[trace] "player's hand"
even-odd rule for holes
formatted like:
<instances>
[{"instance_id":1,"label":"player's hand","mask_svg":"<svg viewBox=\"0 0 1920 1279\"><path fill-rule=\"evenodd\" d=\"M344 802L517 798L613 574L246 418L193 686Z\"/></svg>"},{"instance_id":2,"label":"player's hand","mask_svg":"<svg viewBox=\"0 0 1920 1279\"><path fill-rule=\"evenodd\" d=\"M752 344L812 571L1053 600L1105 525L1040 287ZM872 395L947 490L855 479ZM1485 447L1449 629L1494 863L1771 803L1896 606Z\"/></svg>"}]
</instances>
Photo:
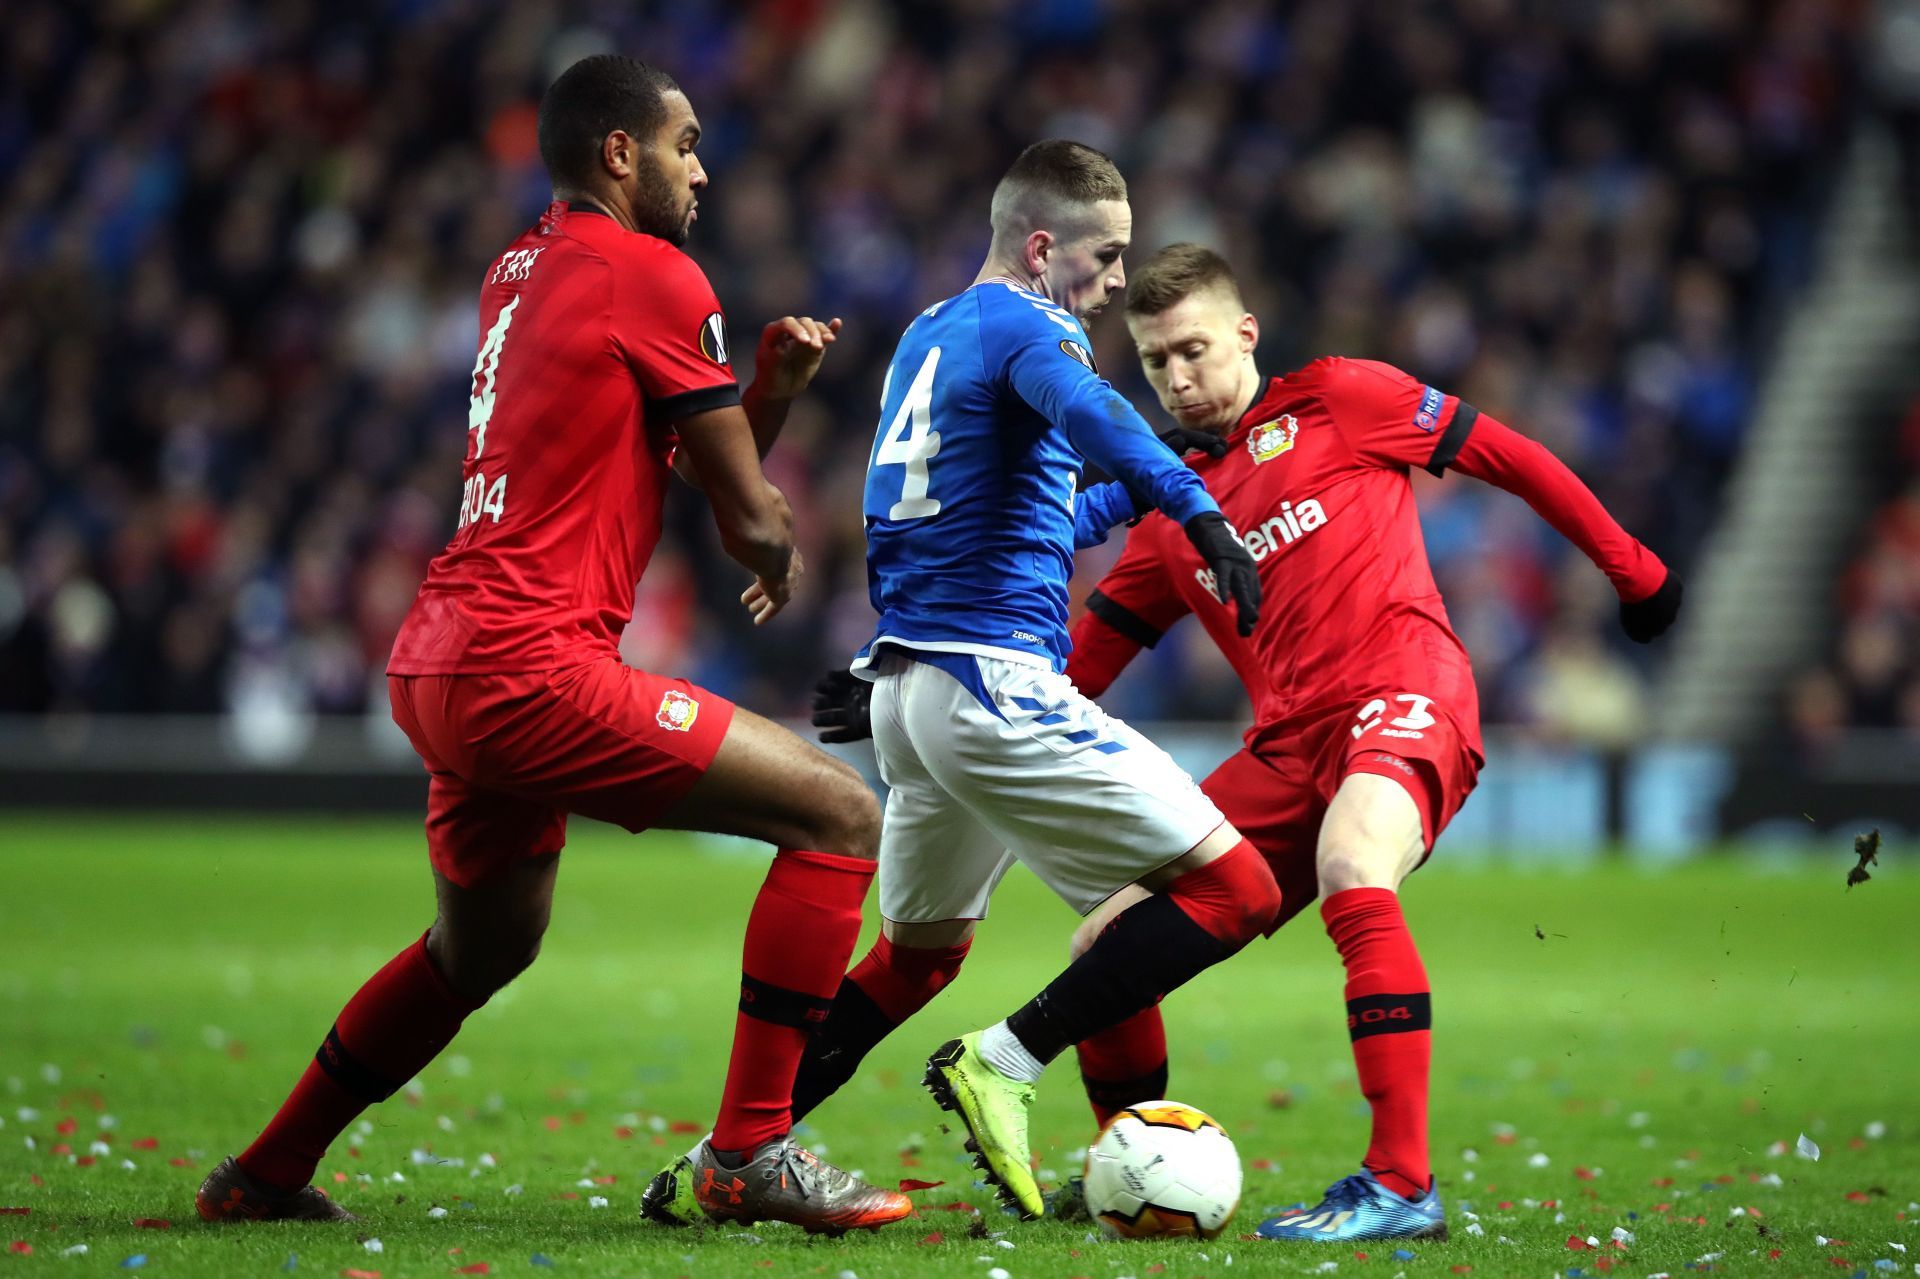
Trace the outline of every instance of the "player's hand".
<instances>
[{"instance_id":1,"label":"player's hand","mask_svg":"<svg viewBox=\"0 0 1920 1279\"><path fill-rule=\"evenodd\" d=\"M821 365L827 348L836 340L843 323L838 317L824 323L809 317L786 316L767 325L762 333L757 353L755 381L764 396L777 399L792 399L805 389Z\"/></svg>"},{"instance_id":2,"label":"player's hand","mask_svg":"<svg viewBox=\"0 0 1920 1279\"><path fill-rule=\"evenodd\" d=\"M819 738L826 743L848 743L871 738L870 703L872 684L843 669L829 672L815 684L811 722L822 731Z\"/></svg>"},{"instance_id":3,"label":"player's hand","mask_svg":"<svg viewBox=\"0 0 1920 1279\"><path fill-rule=\"evenodd\" d=\"M792 552L785 577L776 583L764 577L758 579L742 593L740 600L748 609L754 625L762 625L779 613L790 600L804 569L801 555L797 549Z\"/></svg>"},{"instance_id":4,"label":"player's hand","mask_svg":"<svg viewBox=\"0 0 1920 1279\"><path fill-rule=\"evenodd\" d=\"M1262 593L1256 565L1237 535L1221 514L1210 511L1193 517L1183 526L1187 536L1213 575L1217 598L1223 603L1231 602L1236 608L1238 633L1243 637L1251 635L1259 616Z\"/></svg>"},{"instance_id":5,"label":"player's hand","mask_svg":"<svg viewBox=\"0 0 1920 1279\"><path fill-rule=\"evenodd\" d=\"M1223 457L1229 449L1223 436L1213 432L1175 426L1157 434L1157 438L1177 456L1185 456L1188 452L1200 451L1215 459Z\"/></svg>"},{"instance_id":6,"label":"player's hand","mask_svg":"<svg viewBox=\"0 0 1920 1279\"><path fill-rule=\"evenodd\" d=\"M1677 618L1682 602L1683 584L1678 574L1669 569L1666 578L1653 594L1640 601L1622 603L1620 607L1620 621L1627 635L1636 642L1646 644L1667 631Z\"/></svg>"}]
</instances>

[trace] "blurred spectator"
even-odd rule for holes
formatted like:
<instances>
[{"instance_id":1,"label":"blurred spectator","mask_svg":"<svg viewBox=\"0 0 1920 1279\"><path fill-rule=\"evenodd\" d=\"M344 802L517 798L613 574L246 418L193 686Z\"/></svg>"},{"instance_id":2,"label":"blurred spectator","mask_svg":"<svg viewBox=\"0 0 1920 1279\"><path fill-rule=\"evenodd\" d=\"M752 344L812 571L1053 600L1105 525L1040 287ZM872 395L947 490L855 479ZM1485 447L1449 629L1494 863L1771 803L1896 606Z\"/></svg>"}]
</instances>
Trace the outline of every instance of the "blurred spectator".
<instances>
[{"instance_id":1,"label":"blurred spectator","mask_svg":"<svg viewBox=\"0 0 1920 1279\"><path fill-rule=\"evenodd\" d=\"M1796 746L1804 756L1817 757L1845 727L1903 728L1920 748L1920 394L1915 395L1901 424L1897 458L1903 485L1866 525L1861 546L1838 589L1839 627L1830 661L1800 677L1789 690L1785 713Z\"/></svg>"},{"instance_id":2,"label":"blurred spectator","mask_svg":"<svg viewBox=\"0 0 1920 1279\"><path fill-rule=\"evenodd\" d=\"M1773 309L1798 284L1853 97L1853 8L1812 1L1626 0L1599 6L1310 0L1295 5L778 0L751 6L413 0L399 4L13 0L0 75L0 701L19 710L377 712L387 644L426 562L454 526L478 283L486 263L549 199L532 132L539 92L572 59L608 48L648 57L678 77L701 115L713 184L692 246L729 308L737 348L781 312L844 316L848 328L770 466L796 507L810 571L802 604L772 629L751 629L697 499L678 498L622 651L775 712L798 710L818 668L842 661L867 631L858 497L886 353L916 310L965 286L983 251L990 186L1022 144L1064 133L1113 150L1134 185L1137 255L1179 237L1214 242L1239 266L1268 332L1262 366L1277 373L1322 353L1383 358L1444 385L1551 445L1650 545L1685 570L1738 448ZM1611 740L1639 694L1604 609L1560 617L1558 538L1509 499L1464 482L1421 480L1436 569L1483 677L1489 719L1546 719L1554 732ZM1195 632L1153 655L1181 678L1123 685L1129 714L1242 714L1230 675ZM1145 404L1120 322L1096 333L1104 368ZM1612 709L1568 717L1568 696Z\"/></svg>"}]
</instances>

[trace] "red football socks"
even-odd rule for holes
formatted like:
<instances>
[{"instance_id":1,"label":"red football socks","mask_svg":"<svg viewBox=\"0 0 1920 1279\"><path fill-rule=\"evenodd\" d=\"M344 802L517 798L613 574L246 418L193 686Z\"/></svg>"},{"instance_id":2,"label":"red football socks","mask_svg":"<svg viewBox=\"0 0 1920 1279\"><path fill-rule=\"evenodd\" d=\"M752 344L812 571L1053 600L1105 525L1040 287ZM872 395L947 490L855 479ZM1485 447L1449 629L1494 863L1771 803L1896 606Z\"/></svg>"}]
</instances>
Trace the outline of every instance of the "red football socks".
<instances>
[{"instance_id":1,"label":"red football socks","mask_svg":"<svg viewBox=\"0 0 1920 1279\"><path fill-rule=\"evenodd\" d=\"M1099 1126L1104 1128L1114 1115L1129 1105L1165 1098L1168 1076L1168 1058L1163 1018L1157 1003L1078 1043L1077 1052L1083 1085Z\"/></svg>"},{"instance_id":2,"label":"red football socks","mask_svg":"<svg viewBox=\"0 0 1920 1279\"><path fill-rule=\"evenodd\" d=\"M882 932L865 958L847 975L895 1025L901 1024L927 1004L956 977L970 947L971 939L953 947L925 948L896 945Z\"/></svg>"},{"instance_id":3,"label":"red football socks","mask_svg":"<svg viewBox=\"0 0 1920 1279\"><path fill-rule=\"evenodd\" d=\"M328 1145L367 1107L390 1096L422 1069L453 1039L466 1015L480 1006L459 996L449 987L427 954L424 935L377 972L354 994L286 1101L253 1144L237 1159L251 1177L281 1190L293 1190L308 1184Z\"/></svg>"},{"instance_id":4,"label":"red football socks","mask_svg":"<svg viewBox=\"0 0 1920 1279\"><path fill-rule=\"evenodd\" d=\"M1431 1047L1431 1013L1428 980L1394 892L1381 888L1357 888L1335 893L1323 902L1320 913L1347 969L1346 997L1350 1033L1361 1088L1372 1109L1374 1130L1364 1164L1385 1187L1409 1199L1424 1195L1431 1185L1427 1131L1427 1111Z\"/></svg>"},{"instance_id":5,"label":"red football socks","mask_svg":"<svg viewBox=\"0 0 1920 1279\"><path fill-rule=\"evenodd\" d=\"M792 1098L797 1068L811 1032L825 1021L861 928L861 909L875 870L874 861L845 855L783 849L778 852L750 914L745 937L740 1008L721 1106L711 1141L717 1151L748 1152L790 1130Z\"/></svg>"}]
</instances>

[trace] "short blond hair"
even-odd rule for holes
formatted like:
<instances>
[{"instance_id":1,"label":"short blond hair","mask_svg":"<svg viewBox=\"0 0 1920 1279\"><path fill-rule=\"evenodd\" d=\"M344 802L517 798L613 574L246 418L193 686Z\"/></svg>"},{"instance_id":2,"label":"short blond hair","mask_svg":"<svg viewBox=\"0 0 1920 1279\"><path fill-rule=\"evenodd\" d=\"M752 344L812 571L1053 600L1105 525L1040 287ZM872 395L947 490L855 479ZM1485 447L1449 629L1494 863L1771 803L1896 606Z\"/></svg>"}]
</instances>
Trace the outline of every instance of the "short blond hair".
<instances>
[{"instance_id":1,"label":"short blond hair","mask_svg":"<svg viewBox=\"0 0 1920 1279\"><path fill-rule=\"evenodd\" d=\"M1161 314L1193 294L1208 289L1223 289L1238 308L1245 310L1234 272L1225 259L1215 251L1199 244L1184 242L1165 246L1132 272L1128 281L1125 308L1127 314L1148 316Z\"/></svg>"},{"instance_id":2,"label":"short blond hair","mask_svg":"<svg viewBox=\"0 0 1920 1279\"><path fill-rule=\"evenodd\" d=\"M1085 219L1093 204L1128 198L1126 183L1111 158L1093 147L1066 139L1049 139L1029 145L1018 157L993 192L990 217L995 243L1008 244L1023 239L1037 229L1051 229L1062 235Z\"/></svg>"}]
</instances>

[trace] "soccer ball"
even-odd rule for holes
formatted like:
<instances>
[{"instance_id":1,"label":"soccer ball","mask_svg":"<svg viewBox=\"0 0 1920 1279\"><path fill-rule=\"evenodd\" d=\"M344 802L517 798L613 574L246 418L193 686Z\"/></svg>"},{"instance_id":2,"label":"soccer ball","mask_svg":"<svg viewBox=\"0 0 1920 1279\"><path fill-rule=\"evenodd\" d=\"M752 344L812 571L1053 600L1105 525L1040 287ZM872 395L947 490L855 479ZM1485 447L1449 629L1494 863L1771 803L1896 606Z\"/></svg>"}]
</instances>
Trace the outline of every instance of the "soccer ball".
<instances>
[{"instance_id":1,"label":"soccer ball","mask_svg":"<svg viewBox=\"0 0 1920 1279\"><path fill-rule=\"evenodd\" d=\"M1211 1240L1225 1228L1237 1208L1242 1186L1242 1171L1237 1151L1219 1123L1205 1113L1172 1100L1143 1102L1117 1113L1088 1152L1084 1183L1087 1208L1113 1237L1132 1238L1190 1235Z\"/></svg>"}]
</instances>

